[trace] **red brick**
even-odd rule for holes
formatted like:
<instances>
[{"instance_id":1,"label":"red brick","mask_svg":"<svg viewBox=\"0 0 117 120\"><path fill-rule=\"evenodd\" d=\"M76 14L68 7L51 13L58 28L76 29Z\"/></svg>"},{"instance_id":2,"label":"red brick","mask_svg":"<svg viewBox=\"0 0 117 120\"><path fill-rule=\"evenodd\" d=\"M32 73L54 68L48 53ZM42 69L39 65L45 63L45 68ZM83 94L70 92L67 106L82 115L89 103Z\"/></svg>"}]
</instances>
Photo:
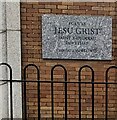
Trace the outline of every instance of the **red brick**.
<instances>
[{"instance_id":1,"label":"red brick","mask_svg":"<svg viewBox=\"0 0 117 120\"><path fill-rule=\"evenodd\" d=\"M105 72L107 68L111 65L117 65L117 48L116 41L117 35L116 30L117 24L116 26L117 17L116 13L117 9L116 7L116 3L90 2L36 2L25 3L21 2L21 26L22 48L22 71L27 64L32 63L36 64L40 69L40 80L51 80L51 67L57 64L61 64L65 66L67 70L68 76L68 81L78 81L78 74L79 68L85 64L89 65L94 68L95 74L95 82L101 82L105 81ZM41 24L42 14L47 14L61 14L82 15L111 16L113 19L113 60L109 61L95 61L89 60L84 61L80 60L50 60L42 59L42 47ZM78 94L79 87L78 83L70 84L69 82L68 87L68 115L71 119L73 118L78 119L78 106L79 98ZM50 119L51 115L51 83L41 83L41 117ZM29 117L36 119L37 115L37 84L27 83L27 113ZM59 118L63 119L64 115L64 98L65 88L63 83L54 83L54 87L55 109L55 117L59 117ZM105 92L105 85L99 84L95 84L95 117L99 118L103 118L105 113L104 114ZM81 89L82 97L82 117L86 118L91 117L92 112L91 110L92 86L87 84L83 84ZM113 117L116 113L116 106L115 102L117 98L116 93L116 88L112 85L108 85L108 91L109 107L108 109L109 113L109 117ZM89 69L83 69L81 79L86 82L91 81L91 73ZM57 68L54 72L54 81L63 81L63 70ZM31 79L36 80L36 72L33 68L27 70L27 79ZM114 70L109 72L109 81L116 82L117 75Z\"/></svg>"}]
</instances>

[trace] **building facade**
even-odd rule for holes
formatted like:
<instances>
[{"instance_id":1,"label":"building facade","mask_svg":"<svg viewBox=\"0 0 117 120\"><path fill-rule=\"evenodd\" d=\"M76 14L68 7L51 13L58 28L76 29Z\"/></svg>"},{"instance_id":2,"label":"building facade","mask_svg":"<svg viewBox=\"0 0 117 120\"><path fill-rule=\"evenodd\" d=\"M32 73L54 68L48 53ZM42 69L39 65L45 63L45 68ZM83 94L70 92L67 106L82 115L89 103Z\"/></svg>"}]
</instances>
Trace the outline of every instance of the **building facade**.
<instances>
[{"instance_id":1,"label":"building facade","mask_svg":"<svg viewBox=\"0 0 117 120\"><path fill-rule=\"evenodd\" d=\"M10 64L13 70L13 79L23 79L23 73L24 67L28 64L33 64L37 65L40 69L40 80L47 81L51 79L51 69L54 65L58 64L62 64L67 69L68 79L69 82L78 81L78 72L80 68L84 65L89 65L94 69L95 73L95 82L105 82L105 72L108 67L113 65L117 65L117 5L116 1L102 1L100 0L95 2L90 1L82 2L80 1L76 2L69 1L71 2L1 2L0 5L1 12L0 17L1 21L0 26L0 39L1 43L0 48L0 61ZM108 16L112 17L112 60L72 60L63 59L59 60L55 59L43 59L42 54L42 15L46 14L66 15L87 16ZM51 84L47 84L42 83L41 86L40 100L41 102L41 118L51 119ZM37 118L37 94L36 83L28 83L26 93L27 91L27 118ZM72 84L68 84L68 118L78 118L78 84L74 84L70 83ZM54 84L54 95L55 103L54 102L55 109L55 113L54 111L55 118L61 119L64 118L64 84ZM105 85L101 84L95 86L95 118L104 118L105 114ZM91 109L92 105L91 100L92 99L91 92L91 85L82 85L82 118L91 118L92 114L92 110ZM0 110L0 118L6 118L10 116L9 94L9 84L0 87L0 103L2 107ZM21 84L19 83L13 85L14 118L22 118L22 95ZM108 108L108 118L116 118L117 104L116 85L108 85L108 101L109 99ZM82 75L82 81L89 82L91 81L91 71L88 69L84 69ZM57 68L54 73L54 77L57 82L62 80L64 76L62 69ZM36 80L36 72L34 68L29 68L27 72L27 80ZM116 82L117 76L116 70L111 70L108 78L110 82ZM1 70L1 79L9 79L8 71L2 67Z\"/></svg>"}]
</instances>

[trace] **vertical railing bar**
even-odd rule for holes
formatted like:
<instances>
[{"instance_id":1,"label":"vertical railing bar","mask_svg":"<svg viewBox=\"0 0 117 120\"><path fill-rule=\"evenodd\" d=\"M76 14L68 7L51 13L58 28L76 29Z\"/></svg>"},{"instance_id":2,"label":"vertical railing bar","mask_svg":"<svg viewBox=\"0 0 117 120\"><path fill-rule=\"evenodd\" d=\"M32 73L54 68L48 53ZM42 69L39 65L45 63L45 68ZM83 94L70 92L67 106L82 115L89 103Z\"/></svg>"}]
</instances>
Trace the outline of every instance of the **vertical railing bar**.
<instances>
[{"instance_id":1,"label":"vertical railing bar","mask_svg":"<svg viewBox=\"0 0 117 120\"><path fill-rule=\"evenodd\" d=\"M81 82L80 84L81 80L81 72L82 68L81 67L78 73L79 73L78 77L79 77L78 81L79 79L79 120L81 120Z\"/></svg>"},{"instance_id":2,"label":"vertical railing bar","mask_svg":"<svg viewBox=\"0 0 117 120\"><path fill-rule=\"evenodd\" d=\"M24 120L27 120L27 109L26 106L27 108L26 102L27 104L26 99L27 101L26 96L26 71L27 65L24 69L24 113L25 111L24 116Z\"/></svg>"},{"instance_id":3,"label":"vertical railing bar","mask_svg":"<svg viewBox=\"0 0 117 120\"><path fill-rule=\"evenodd\" d=\"M81 82L80 84L81 80L79 77L79 120L81 120Z\"/></svg>"},{"instance_id":4,"label":"vertical railing bar","mask_svg":"<svg viewBox=\"0 0 117 120\"><path fill-rule=\"evenodd\" d=\"M42 119L41 118L40 109L40 81L38 79L38 120Z\"/></svg>"},{"instance_id":5,"label":"vertical railing bar","mask_svg":"<svg viewBox=\"0 0 117 120\"><path fill-rule=\"evenodd\" d=\"M36 67L37 69L37 77L38 83L37 87L38 93L38 120L42 119L41 118L40 109L40 73L38 67Z\"/></svg>"},{"instance_id":6,"label":"vertical railing bar","mask_svg":"<svg viewBox=\"0 0 117 120\"><path fill-rule=\"evenodd\" d=\"M12 88L12 69L10 65L6 63L0 63L0 66L3 65L7 66L9 68L10 72L10 113L11 117L10 115L11 120L13 120L13 100L12 96L13 98L12 91L13 91Z\"/></svg>"},{"instance_id":7,"label":"vertical railing bar","mask_svg":"<svg viewBox=\"0 0 117 120\"><path fill-rule=\"evenodd\" d=\"M105 110L106 113L105 120L108 120L108 84L107 83L109 82L106 82L106 90L105 95L106 93L106 100L105 105L106 109L105 107L106 111Z\"/></svg>"},{"instance_id":8,"label":"vertical railing bar","mask_svg":"<svg viewBox=\"0 0 117 120\"><path fill-rule=\"evenodd\" d=\"M94 82L92 82L92 120L94 120Z\"/></svg>"},{"instance_id":9,"label":"vertical railing bar","mask_svg":"<svg viewBox=\"0 0 117 120\"><path fill-rule=\"evenodd\" d=\"M53 69L51 69L51 107L52 107L51 111L52 115L51 114L52 120L54 120L54 102L53 89Z\"/></svg>"},{"instance_id":10,"label":"vertical railing bar","mask_svg":"<svg viewBox=\"0 0 117 120\"><path fill-rule=\"evenodd\" d=\"M106 79L106 86L105 99L105 113L106 111L105 116L105 120L108 120L108 75L109 69L112 67L109 67L106 71L106 77L105 75Z\"/></svg>"},{"instance_id":11,"label":"vertical railing bar","mask_svg":"<svg viewBox=\"0 0 117 120\"><path fill-rule=\"evenodd\" d=\"M65 68L64 67L65 75L65 120L67 120L67 72Z\"/></svg>"},{"instance_id":12,"label":"vertical railing bar","mask_svg":"<svg viewBox=\"0 0 117 120\"><path fill-rule=\"evenodd\" d=\"M24 79L23 81L22 78L25 76L22 76L23 74L21 75L21 88L22 94L21 92L22 96L22 119L24 119L24 95L23 97L24 93L24 85L23 87L24 83Z\"/></svg>"},{"instance_id":13,"label":"vertical railing bar","mask_svg":"<svg viewBox=\"0 0 117 120\"><path fill-rule=\"evenodd\" d=\"M12 91L13 93L12 86L12 70L10 70L10 100L11 112L11 120L13 120L13 99L12 96L13 98Z\"/></svg>"},{"instance_id":14,"label":"vertical railing bar","mask_svg":"<svg viewBox=\"0 0 117 120\"><path fill-rule=\"evenodd\" d=\"M105 75L106 79L106 86L105 99L105 113L106 111L105 116L105 120L108 120L108 72L110 68L110 66L106 71L106 77Z\"/></svg>"},{"instance_id":15,"label":"vertical railing bar","mask_svg":"<svg viewBox=\"0 0 117 120\"><path fill-rule=\"evenodd\" d=\"M94 120L94 71L90 66L90 68L92 71L92 120Z\"/></svg>"}]
</instances>

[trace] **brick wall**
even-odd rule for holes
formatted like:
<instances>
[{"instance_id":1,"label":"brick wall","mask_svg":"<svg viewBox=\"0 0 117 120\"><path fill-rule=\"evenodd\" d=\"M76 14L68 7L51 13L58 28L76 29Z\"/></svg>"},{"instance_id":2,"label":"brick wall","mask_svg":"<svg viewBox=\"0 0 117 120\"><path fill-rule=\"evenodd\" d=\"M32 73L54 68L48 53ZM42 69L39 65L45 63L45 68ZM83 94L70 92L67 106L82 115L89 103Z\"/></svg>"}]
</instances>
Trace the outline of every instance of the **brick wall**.
<instances>
[{"instance_id":1,"label":"brick wall","mask_svg":"<svg viewBox=\"0 0 117 120\"><path fill-rule=\"evenodd\" d=\"M105 72L108 67L112 65L117 65L117 12L117 3L91 2L68 2L70 3L64 2L48 2L26 3L22 2L21 5L21 17L22 39L22 70L24 66L30 63L33 63L40 67L40 74L41 80L50 80L50 73L52 66L57 64L61 64L65 66L67 70L68 74L68 81L78 81L78 71L80 67L86 64L92 66L95 72L95 81L101 82L104 81L105 76ZM84 60L86 61L78 60L42 60L42 48L41 25L41 18L42 14L58 14L81 15L112 16L113 22L113 56L112 61L96 61ZM78 84L68 84L68 118L78 118ZM51 97L50 92L51 88L50 84L46 84L42 83L41 86L41 118L51 118ZM37 83L27 83L27 101L28 117L37 118L37 94L36 89ZM105 111L105 85L95 85L95 118L103 118L105 114L104 109ZM55 108L55 118L64 118L64 86L61 82L61 84L54 84L54 94L55 102L54 104ZM82 85L82 118L91 118L91 91L91 85ZM109 97L108 95L109 101L109 118L116 117L117 107L116 98L117 100L116 91L116 85L109 85ZM82 81L91 81L90 73L90 69L84 69L82 75ZM63 79L63 70L57 68L54 73L55 73L54 77L56 81ZM28 68L27 79L36 79L36 71L32 68ZM116 82L117 77L115 73L115 70L111 70L109 76L109 81Z\"/></svg>"}]
</instances>

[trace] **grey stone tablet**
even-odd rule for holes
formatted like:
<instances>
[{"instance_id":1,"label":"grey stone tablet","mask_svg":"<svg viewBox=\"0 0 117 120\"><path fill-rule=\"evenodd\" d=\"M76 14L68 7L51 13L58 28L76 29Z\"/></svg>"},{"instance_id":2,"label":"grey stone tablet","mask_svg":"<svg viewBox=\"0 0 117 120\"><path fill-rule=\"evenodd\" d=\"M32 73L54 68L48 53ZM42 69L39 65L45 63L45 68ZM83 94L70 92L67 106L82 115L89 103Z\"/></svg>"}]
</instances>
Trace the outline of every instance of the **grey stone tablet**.
<instances>
[{"instance_id":1,"label":"grey stone tablet","mask_svg":"<svg viewBox=\"0 0 117 120\"><path fill-rule=\"evenodd\" d=\"M43 59L78 59L97 60L112 60L112 18L109 16L84 16L64 15L60 15L46 14L42 16L42 55Z\"/></svg>"}]
</instances>

